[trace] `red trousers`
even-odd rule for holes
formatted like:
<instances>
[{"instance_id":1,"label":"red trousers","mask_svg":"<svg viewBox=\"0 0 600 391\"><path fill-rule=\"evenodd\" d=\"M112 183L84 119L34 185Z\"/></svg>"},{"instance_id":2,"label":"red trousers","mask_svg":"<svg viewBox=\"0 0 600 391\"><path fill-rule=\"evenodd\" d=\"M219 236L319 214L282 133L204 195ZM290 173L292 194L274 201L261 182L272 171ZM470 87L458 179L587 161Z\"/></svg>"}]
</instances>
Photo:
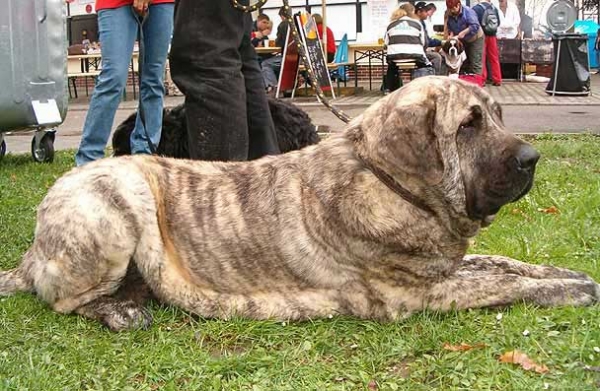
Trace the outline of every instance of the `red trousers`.
<instances>
[{"instance_id":1,"label":"red trousers","mask_svg":"<svg viewBox=\"0 0 600 391\"><path fill-rule=\"evenodd\" d=\"M482 76L484 80L487 80L487 66L486 62L489 61L491 73L491 78L493 83L500 84L502 80L502 77L499 59L499 54L498 49L497 40L496 36L485 36L485 40L484 49L482 57L483 69Z\"/></svg>"}]
</instances>

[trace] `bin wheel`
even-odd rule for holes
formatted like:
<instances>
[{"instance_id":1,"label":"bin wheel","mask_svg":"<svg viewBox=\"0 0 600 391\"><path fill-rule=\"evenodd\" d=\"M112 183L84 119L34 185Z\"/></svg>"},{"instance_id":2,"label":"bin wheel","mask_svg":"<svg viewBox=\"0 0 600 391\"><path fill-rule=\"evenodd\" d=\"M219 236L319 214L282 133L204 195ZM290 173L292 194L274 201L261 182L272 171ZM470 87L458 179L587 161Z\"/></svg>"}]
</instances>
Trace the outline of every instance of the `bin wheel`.
<instances>
[{"instance_id":1,"label":"bin wheel","mask_svg":"<svg viewBox=\"0 0 600 391\"><path fill-rule=\"evenodd\" d=\"M41 139L38 146L36 143L36 138L33 139L31 145L31 150L32 156L35 161L39 163L52 162L54 158L54 154L53 137L49 134L45 134Z\"/></svg>"},{"instance_id":2,"label":"bin wheel","mask_svg":"<svg viewBox=\"0 0 600 391\"><path fill-rule=\"evenodd\" d=\"M5 156L6 152L6 144L5 140L2 140L0 144L0 160Z\"/></svg>"}]
</instances>

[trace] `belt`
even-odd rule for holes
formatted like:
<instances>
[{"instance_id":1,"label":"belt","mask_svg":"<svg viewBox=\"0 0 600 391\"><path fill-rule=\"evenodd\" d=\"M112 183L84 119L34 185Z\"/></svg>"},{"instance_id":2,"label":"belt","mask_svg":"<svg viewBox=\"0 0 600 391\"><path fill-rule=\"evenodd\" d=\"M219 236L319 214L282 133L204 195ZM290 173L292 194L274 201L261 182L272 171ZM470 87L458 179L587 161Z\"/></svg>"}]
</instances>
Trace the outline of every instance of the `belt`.
<instances>
[{"instance_id":1,"label":"belt","mask_svg":"<svg viewBox=\"0 0 600 391\"><path fill-rule=\"evenodd\" d=\"M473 43L474 42L478 39L484 36L483 30L480 27L476 35L474 35L470 40L466 40L465 38L465 42L469 43Z\"/></svg>"}]
</instances>

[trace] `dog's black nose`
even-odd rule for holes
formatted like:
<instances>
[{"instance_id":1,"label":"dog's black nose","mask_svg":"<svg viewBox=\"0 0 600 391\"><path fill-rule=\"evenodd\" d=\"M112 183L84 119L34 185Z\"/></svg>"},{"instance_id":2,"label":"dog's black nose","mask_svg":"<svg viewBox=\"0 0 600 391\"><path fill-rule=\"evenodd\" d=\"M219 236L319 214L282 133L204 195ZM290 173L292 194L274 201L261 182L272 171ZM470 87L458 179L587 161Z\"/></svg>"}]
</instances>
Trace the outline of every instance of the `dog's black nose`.
<instances>
[{"instance_id":1,"label":"dog's black nose","mask_svg":"<svg viewBox=\"0 0 600 391\"><path fill-rule=\"evenodd\" d=\"M522 145L517 153L516 158L519 169L527 169L535 167L536 164L540 157L540 155L534 148L529 145Z\"/></svg>"}]
</instances>

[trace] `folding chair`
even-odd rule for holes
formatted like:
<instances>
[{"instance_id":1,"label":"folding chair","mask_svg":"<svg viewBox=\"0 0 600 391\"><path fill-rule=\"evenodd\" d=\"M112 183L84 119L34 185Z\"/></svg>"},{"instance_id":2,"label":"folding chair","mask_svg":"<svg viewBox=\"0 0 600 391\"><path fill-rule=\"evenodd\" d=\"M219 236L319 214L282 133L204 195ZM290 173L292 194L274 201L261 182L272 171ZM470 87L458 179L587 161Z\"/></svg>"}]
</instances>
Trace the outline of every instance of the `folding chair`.
<instances>
[{"instance_id":1,"label":"folding chair","mask_svg":"<svg viewBox=\"0 0 600 391\"><path fill-rule=\"evenodd\" d=\"M336 79L345 83L348 79L346 72L346 66L348 66L348 41L347 34L344 34L337 48L334 58L334 64L343 64L338 67L330 73L332 79Z\"/></svg>"}]
</instances>

